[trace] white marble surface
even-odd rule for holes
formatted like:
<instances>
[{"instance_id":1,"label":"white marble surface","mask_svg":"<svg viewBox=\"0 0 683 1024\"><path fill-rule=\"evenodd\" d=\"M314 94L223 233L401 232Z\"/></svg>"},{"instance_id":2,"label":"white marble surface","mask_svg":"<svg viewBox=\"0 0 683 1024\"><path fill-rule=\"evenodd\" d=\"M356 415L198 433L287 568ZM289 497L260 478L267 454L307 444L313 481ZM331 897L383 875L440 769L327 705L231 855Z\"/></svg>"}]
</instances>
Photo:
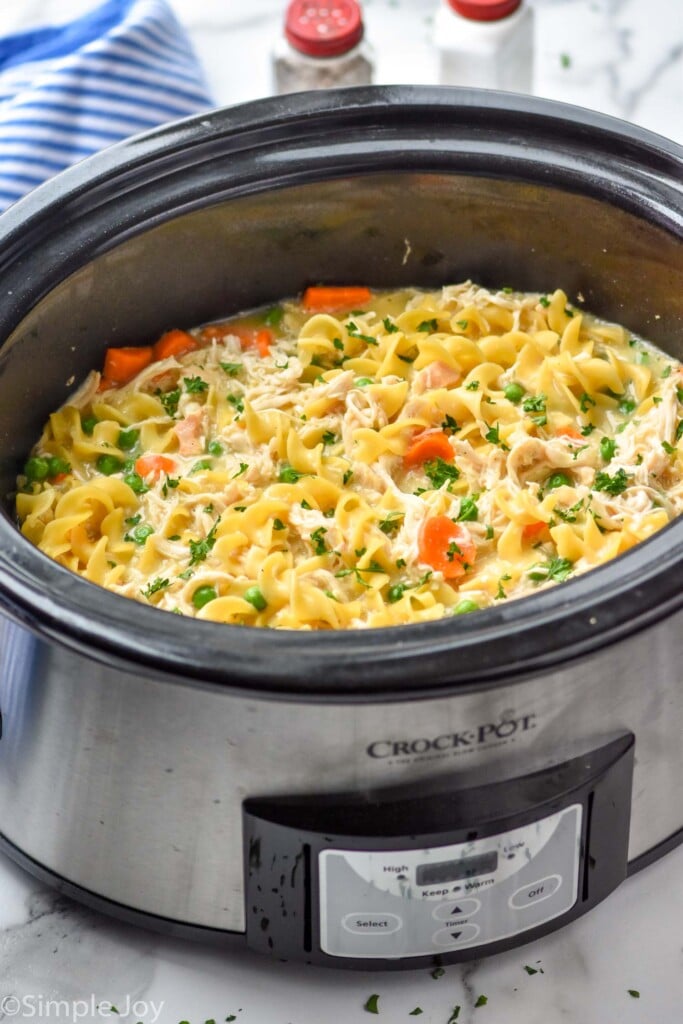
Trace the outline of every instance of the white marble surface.
<instances>
[{"instance_id":1,"label":"white marble surface","mask_svg":"<svg viewBox=\"0 0 683 1024\"><path fill-rule=\"evenodd\" d=\"M198 944L172 940L112 922L51 892L0 857L0 1020L122 1021L169 1024L236 1018L236 1024L358 1024L375 1019L362 1009L369 994L379 993L379 1019L394 1023L418 1019L426 1024L447 1024L455 1006L461 1006L457 1024L675 1024L683 1019L683 847L633 878L585 918L531 945L500 956L449 968L438 981L426 971L400 973L352 973L270 963L242 950L221 951ZM537 58L536 92L617 115L683 142L683 5L680 0L536 0ZM268 48L278 31L284 3L277 0L173 0L173 5L191 35L218 104L240 102L268 94L269 88ZM428 44L433 0L365 0L368 33L376 48L379 82L434 82L437 69ZM91 0L25 0L20 4L0 4L0 33L15 30L49 9L58 16L92 6ZM487 1005L473 1008L479 995L488 997ZM424 1011L420 1018L408 1016L417 1005ZM524 971L525 964L540 970L532 976Z\"/></svg>"}]
</instances>

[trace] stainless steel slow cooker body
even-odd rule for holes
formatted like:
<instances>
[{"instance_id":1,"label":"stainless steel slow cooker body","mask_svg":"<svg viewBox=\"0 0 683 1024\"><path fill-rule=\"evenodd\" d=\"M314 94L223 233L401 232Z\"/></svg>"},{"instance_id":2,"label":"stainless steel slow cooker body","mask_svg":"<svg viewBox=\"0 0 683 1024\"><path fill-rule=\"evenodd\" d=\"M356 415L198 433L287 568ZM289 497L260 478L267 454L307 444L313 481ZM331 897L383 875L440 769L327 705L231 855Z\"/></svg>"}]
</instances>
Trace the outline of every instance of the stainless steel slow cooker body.
<instances>
[{"instance_id":1,"label":"stainless steel slow cooker body","mask_svg":"<svg viewBox=\"0 0 683 1024\"><path fill-rule=\"evenodd\" d=\"M683 839L681 561L681 521L611 563L560 587L470 616L400 629L312 635L221 626L177 618L116 597L62 570L25 541L14 527L9 497L0 520L0 602L3 608L0 689L0 834L9 855L68 892L112 912L181 933L221 936L246 931L256 949L342 965L365 964L354 945L348 955L321 950L324 887L310 861L334 820L351 848L443 845L457 823L473 840L517 823L523 829L584 792L576 845L586 869L571 909L482 946L474 940L401 954L373 952L373 967L465 958L515 945L586 911L624 876ZM150 133L82 163L18 203L0 222L0 390L2 493L10 494L17 470L45 420L112 343L141 344L170 326L187 326L289 295L316 281L435 285L470 278L524 290L564 287L590 310L625 324L680 357L683 349L683 157L674 144L611 119L544 101L486 92L395 87L297 95L219 111ZM307 885L278 895L281 916L307 921L300 936L273 926L249 886L258 886L261 844L287 842L306 832ZM590 780L612 757L632 756L635 736L635 767L618 782L623 807ZM587 851L601 831L624 838L620 852L601 847L602 859L622 866L591 891L601 861ZM443 794L473 793L467 823ZM491 819L482 825L472 808L489 802Z\"/></svg>"}]
</instances>

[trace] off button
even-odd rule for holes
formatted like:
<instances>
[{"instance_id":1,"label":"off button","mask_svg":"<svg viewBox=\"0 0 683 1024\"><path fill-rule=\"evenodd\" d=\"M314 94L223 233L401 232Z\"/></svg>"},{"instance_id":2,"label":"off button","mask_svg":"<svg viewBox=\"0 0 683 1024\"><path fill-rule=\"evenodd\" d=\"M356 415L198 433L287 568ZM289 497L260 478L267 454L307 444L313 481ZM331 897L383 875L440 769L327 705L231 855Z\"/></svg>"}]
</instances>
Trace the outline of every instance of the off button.
<instances>
[{"instance_id":1,"label":"off button","mask_svg":"<svg viewBox=\"0 0 683 1024\"><path fill-rule=\"evenodd\" d=\"M561 876L555 874L544 878L518 889L509 899L509 906L514 909L523 909L534 905L554 895L560 888L563 880Z\"/></svg>"},{"instance_id":2,"label":"off button","mask_svg":"<svg viewBox=\"0 0 683 1024\"><path fill-rule=\"evenodd\" d=\"M362 934L385 935L399 931L403 924L402 919L397 915L389 913L382 913L361 912L357 913L349 913L342 918L342 927L347 931L353 934Z\"/></svg>"}]
</instances>

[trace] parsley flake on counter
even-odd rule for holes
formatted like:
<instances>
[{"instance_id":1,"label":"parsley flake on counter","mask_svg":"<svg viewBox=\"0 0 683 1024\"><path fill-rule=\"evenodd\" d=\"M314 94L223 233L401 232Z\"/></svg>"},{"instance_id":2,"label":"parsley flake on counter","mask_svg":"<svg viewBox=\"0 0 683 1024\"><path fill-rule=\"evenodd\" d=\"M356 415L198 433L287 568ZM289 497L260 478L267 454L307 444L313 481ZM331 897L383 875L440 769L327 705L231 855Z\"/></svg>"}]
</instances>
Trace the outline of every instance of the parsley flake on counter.
<instances>
[{"instance_id":1,"label":"parsley flake on counter","mask_svg":"<svg viewBox=\"0 0 683 1024\"><path fill-rule=\"evenodd\" d=\"M422 1015L423 1011L421 1007L417 1006L411 1012L410 1010L409 1016L417 1016Z\"/></svg>"},{"instance_id":2,"label":"parsley flake on counter","mask_svg":"<svg viewBox=\"0 0 683 1024\"><path fill-rule=\"evenodd\" d=\"M524 965L524 970L527 974L531 976L536 974L539 973L537 969L529 965Z\"/></svg>"},{"instance_id":3,"label":"parsley flake on counter","mask_svg":"<svg viewBox=\"0 0 683 1024\"><path fill-rule=\"evenodd\" d=\"M633 998L637 999L640 998L640 991L638 990L632 989L628 989L627 991L629 995Z\"/></svg>"},{"instance_id":4,"label":"parsley flake on counter","mask_svg":"<svg viewBox=\"0 0 683 1024\"><path fill-rule=\"evenodd\" d=\"M458 1021L460 1016L461 1006L456 1004L453 1009L449 1018L446 1024L454 1024Z\"/></svg>"},{"instance_id":5,"label":"parsley flake on counter","mask_svg":"<svg viewBox=\"0 0 683 1024\"><path fill-rule=\"evenodd\" d=\"M431 971L431 977L436 980L440 979L445 973L445 968L438 966Z\"/></svg>"},{"instance_id":6,"label":"parsley flake on counter","mask_svg":"<svg viewBox=\"0 0 683 1024\"><path fill-rule=\"evenodd\" d=\"M474 1005L475 1009L481 1007L488 1003L488 997L482 994L477 999Z\"/></svg>"},{"instance_id":7,"label":"parsley flake on counter","mask_svg":"<svg viewBox=\"0 0 683 1024\"><path fill-rule=\"evenodd\" d=\"M378 1008L379 994L373 994L369 996L364 1005L364 1010L369 1013L375 1014L379 1014L379 1006Z\"/></svg>"}]
</instances>

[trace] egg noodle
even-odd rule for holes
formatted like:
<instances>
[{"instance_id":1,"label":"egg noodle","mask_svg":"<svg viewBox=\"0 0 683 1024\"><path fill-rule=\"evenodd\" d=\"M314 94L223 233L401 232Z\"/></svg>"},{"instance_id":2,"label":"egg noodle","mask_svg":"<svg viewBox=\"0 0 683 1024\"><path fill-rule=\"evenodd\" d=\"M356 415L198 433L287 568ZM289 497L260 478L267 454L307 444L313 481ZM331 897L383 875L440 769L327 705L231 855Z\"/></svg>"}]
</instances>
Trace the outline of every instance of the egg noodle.
<instances>
[{"instance_id":1,"label":"egg noodle","mask_svg":"<svg viewBox=\"0 0 683 1024\"><path fill-rule=\"evenodd\" d=\"M161 609L216 622L300 629L375 627L418 622L469 612L554 585L613 558L668 524L683 508L681 364L624 329L581 312L560 289L549 295L491 291L468 282L434 291L369 292L365 289L310 289L301 300L160 339L159 348L109 350L144 367L127 381L130 371L93 372L63 408L52 414L18 481L16 507L23 534L46 554L96 585Z\"/></svg>"}]
</instances>

